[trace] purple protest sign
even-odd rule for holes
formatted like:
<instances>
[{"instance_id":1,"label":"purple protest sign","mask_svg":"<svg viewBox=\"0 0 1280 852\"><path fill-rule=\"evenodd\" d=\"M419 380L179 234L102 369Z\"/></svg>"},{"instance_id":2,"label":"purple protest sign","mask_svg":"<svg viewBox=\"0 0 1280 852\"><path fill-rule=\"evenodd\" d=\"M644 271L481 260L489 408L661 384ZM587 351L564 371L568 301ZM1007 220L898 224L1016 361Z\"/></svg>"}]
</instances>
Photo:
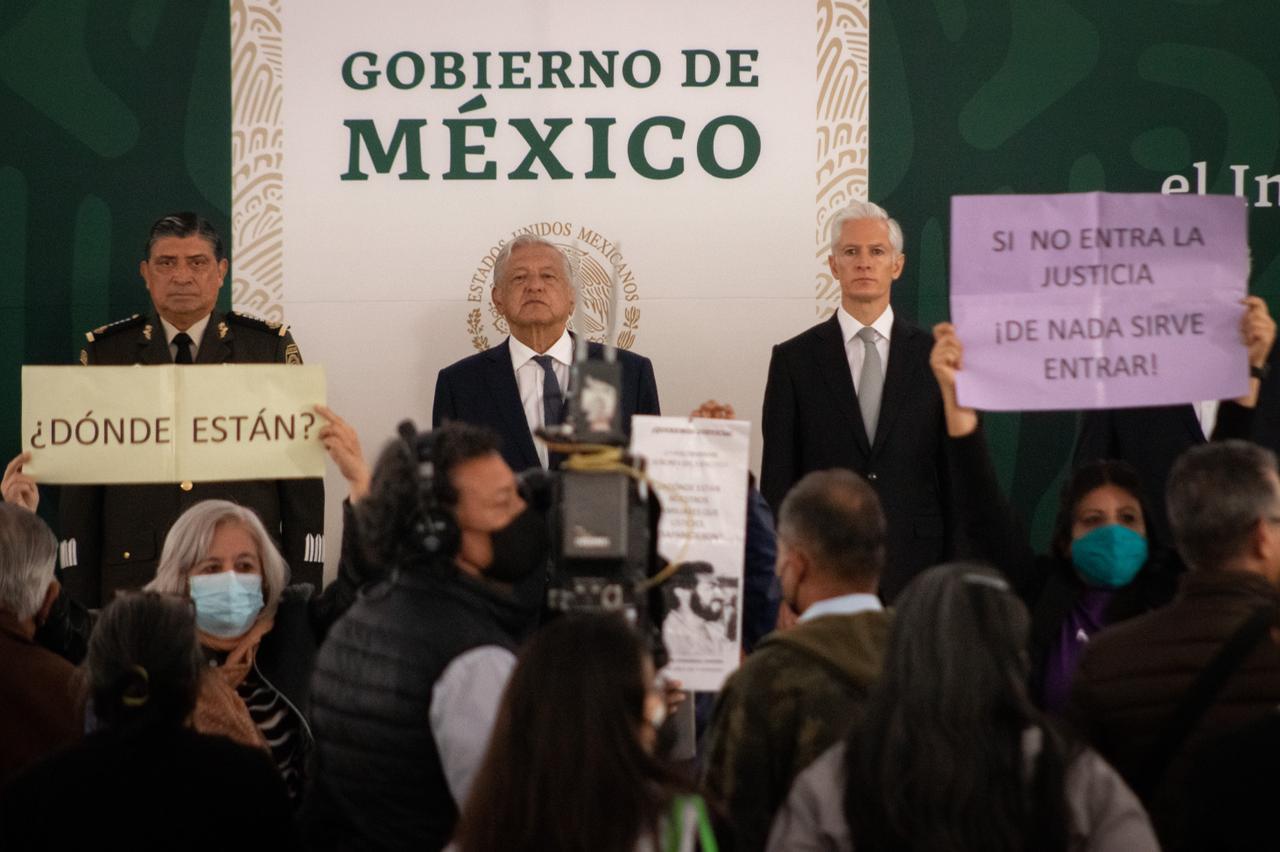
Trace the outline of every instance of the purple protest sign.
<instances>
[{"instance_id":1,"label":"purple protest sign","mask_svg":"<svg viewBox=\"0 0 1280 852\"><path fill-rule=\"evenodd\" d=\"M1083 409L1158 405L1243 396L1248 390L1248 360L1239 332L1247 286L1246 205L1235 196L1084 193L1053 195L954 196L952 200L951 315L966 352L957 387L960 404L987 410Z\"/></svg>"}]
</instances>

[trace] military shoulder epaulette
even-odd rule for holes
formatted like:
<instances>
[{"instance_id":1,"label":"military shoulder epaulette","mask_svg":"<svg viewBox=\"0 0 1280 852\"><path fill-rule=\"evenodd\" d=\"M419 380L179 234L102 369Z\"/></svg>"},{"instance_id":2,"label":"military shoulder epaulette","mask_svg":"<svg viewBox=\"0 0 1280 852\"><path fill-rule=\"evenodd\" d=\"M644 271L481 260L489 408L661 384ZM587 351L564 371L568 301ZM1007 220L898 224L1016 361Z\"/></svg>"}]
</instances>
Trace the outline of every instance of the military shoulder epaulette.
<instances>
[{"instance_id":1,"label":"military shoulder epaulette","mask_svg":"<svg viewBox=\"0 0 1280 852\"><path fill-rule=\"evenodd\" d=\"M281 338L288 334L288 326L276 321L272 321L252 315L234 311L230 311L225 314L227 320L241 326L277 333Z\"/></svg>"},{"instance_id":2,"label":"military shoulder epaulette","mask_svg":"<svg viewBox=\"0 0 1280 852\"><path fill-rule=\"evenodd\" d=\"M141 325L147 320L142 314L134 314L129 317L115 322L104 325L86 333L86 339L90 342L94 342L98 338L109 336L124 330Z\"/></svg>"}]
</instances>

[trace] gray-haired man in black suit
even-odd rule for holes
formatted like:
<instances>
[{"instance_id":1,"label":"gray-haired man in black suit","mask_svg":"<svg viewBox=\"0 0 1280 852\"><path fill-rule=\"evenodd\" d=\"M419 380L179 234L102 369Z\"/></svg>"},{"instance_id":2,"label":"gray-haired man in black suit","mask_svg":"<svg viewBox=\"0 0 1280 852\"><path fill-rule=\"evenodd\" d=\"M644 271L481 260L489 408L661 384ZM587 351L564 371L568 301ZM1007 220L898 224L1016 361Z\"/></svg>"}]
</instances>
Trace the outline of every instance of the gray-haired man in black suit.
<instances>
[{"instance_id":1,"label":"gray-haired man in black suit","mask_svg":"<svg viewBox=\"0 0 1280 852\"><path fill-rule=\"evenodd\" d=\"M901 227L877 204L856 202L836 214L831 223L830 269L842 288L842 303L832 318L773 348L761 420L764 439L761 490L776 512L788 490L809 471L846 467L864 476L878 492L888 522L888 562L880 584L880 596L890 601L916 573L953 555L955 523L951 475L941 397L928 365L933 337L895 316L889 300L892 285L901 275L905 262Z\"/></svg>"}]
</instances>

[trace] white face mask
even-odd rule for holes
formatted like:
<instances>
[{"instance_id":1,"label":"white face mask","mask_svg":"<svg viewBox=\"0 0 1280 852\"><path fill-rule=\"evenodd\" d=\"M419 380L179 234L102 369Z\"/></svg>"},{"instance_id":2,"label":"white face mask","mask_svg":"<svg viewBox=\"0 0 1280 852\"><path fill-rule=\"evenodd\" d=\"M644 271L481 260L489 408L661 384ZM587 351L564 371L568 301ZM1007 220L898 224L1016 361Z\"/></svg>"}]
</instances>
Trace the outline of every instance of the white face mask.
<instances>
[{"instance_id":1,"label":"white face mask","mask_svg":"<svg viewBox=\"0 0 1280 852\"><path fill-rule=\"evenodd\" d=\"M195 606L197 627L204 632L220 638L232 638L240 636L248 631L263 608L262 579L260 575L230 571L224 571L189 577L190 595Z\"/></svg>"}]
</instances>

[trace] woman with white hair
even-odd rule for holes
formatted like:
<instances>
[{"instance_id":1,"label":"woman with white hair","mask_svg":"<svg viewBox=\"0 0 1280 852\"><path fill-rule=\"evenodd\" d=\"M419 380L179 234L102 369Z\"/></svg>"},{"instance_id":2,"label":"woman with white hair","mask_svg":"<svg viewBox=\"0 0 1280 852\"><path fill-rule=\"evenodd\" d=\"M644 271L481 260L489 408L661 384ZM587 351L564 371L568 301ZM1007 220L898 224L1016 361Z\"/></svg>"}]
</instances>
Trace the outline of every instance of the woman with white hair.
<instances>
[{"instance_id":1,"label":"woman with white hair","mask_svg":"<svg viewBox=\"0 0 1280 852\"><path fill-rule=\"evenodd\" d=\"M156 576L145 590L189 597L194 604L199 641L211 668L204 673L193 718L194 727L203 733L218 734L269 750L292 796L299 794L310 737L303 711L311 667L325 626L311 618L312 586L288 586L288 567L254 511L220 499L197 503L179 517L166 538Z\"/></svg>"},{"instance_id":2,"label":"woman with white hair","mask_svg":"<svg viewBox=\"0 0 1280 852\"><path fill-rule=\"evenodd\" d=\"M166 538L155 579L145 589L179 595L194 603L200 644L211 667L202 681L193 721L198 731L223 735L270 752L295 802L302 790L304 767L313 741L305 714L311 673L318 647L328 628L354 600L359 586L372 578L359 554L350 507L368 492L370 475L355 430L325 406L316 409L328 421L319 434L328 453L348 483L350 502L344 508L343 551L336 580L319 594L308 583L290 587L288 566L255 512L228 501L212 500L194 504L176 521ZM82 656L90 621L84 608L72 603L62 608L58 628L43 639L50 648L73 661ZM0 498L34 513L40 501L36 481L22 470L31 457L25 453L10 461L0 482Z\"/></svg>"},{"instance_id":3,"label":"woman with white hair","mask_svg":"<svg viewBox=\"0 0 1280 852\"><path fill-rule=\"evenodd\" d=\"M289 567L254 511L222 499L196 503L180 516L167 534L155 577L145 589L188 597L194 605L199 642L209 666L202 679L193 717L194 728L268 750L281 774L292 800L300 801L308 755L314 743L306 714L311 676L318 647L330 625L349 606L366 577L350 534L354 527L348 505L344 511L344 547L337 578L320 594L309 584L289 585ZM354 430L326 408L320 410L331 421L323 433L327 449L350 485L352 503L368 490L368 472Z\"/></svg>"},{"instance_id":4,"label":"woman with white hair","mask_svg":"<svg viewBox=\"0 0 1280 852\"><path fill-rule=\"evenodd\" d=\"M360 581L349 560L344 560L337 579L318 595L310 584L289 585L289 567L254 511L222 499L198 502L179 517L166 538L155 578L144 589L188 597L194 606L199 642L208 663L192 718L194 727L203 733L218 734L269 751L293 800L297 801L303 789L306 760L314 742L306 716L310 680L318 647L329 627L354 599Z\"/></svg>"}]
</instances>

